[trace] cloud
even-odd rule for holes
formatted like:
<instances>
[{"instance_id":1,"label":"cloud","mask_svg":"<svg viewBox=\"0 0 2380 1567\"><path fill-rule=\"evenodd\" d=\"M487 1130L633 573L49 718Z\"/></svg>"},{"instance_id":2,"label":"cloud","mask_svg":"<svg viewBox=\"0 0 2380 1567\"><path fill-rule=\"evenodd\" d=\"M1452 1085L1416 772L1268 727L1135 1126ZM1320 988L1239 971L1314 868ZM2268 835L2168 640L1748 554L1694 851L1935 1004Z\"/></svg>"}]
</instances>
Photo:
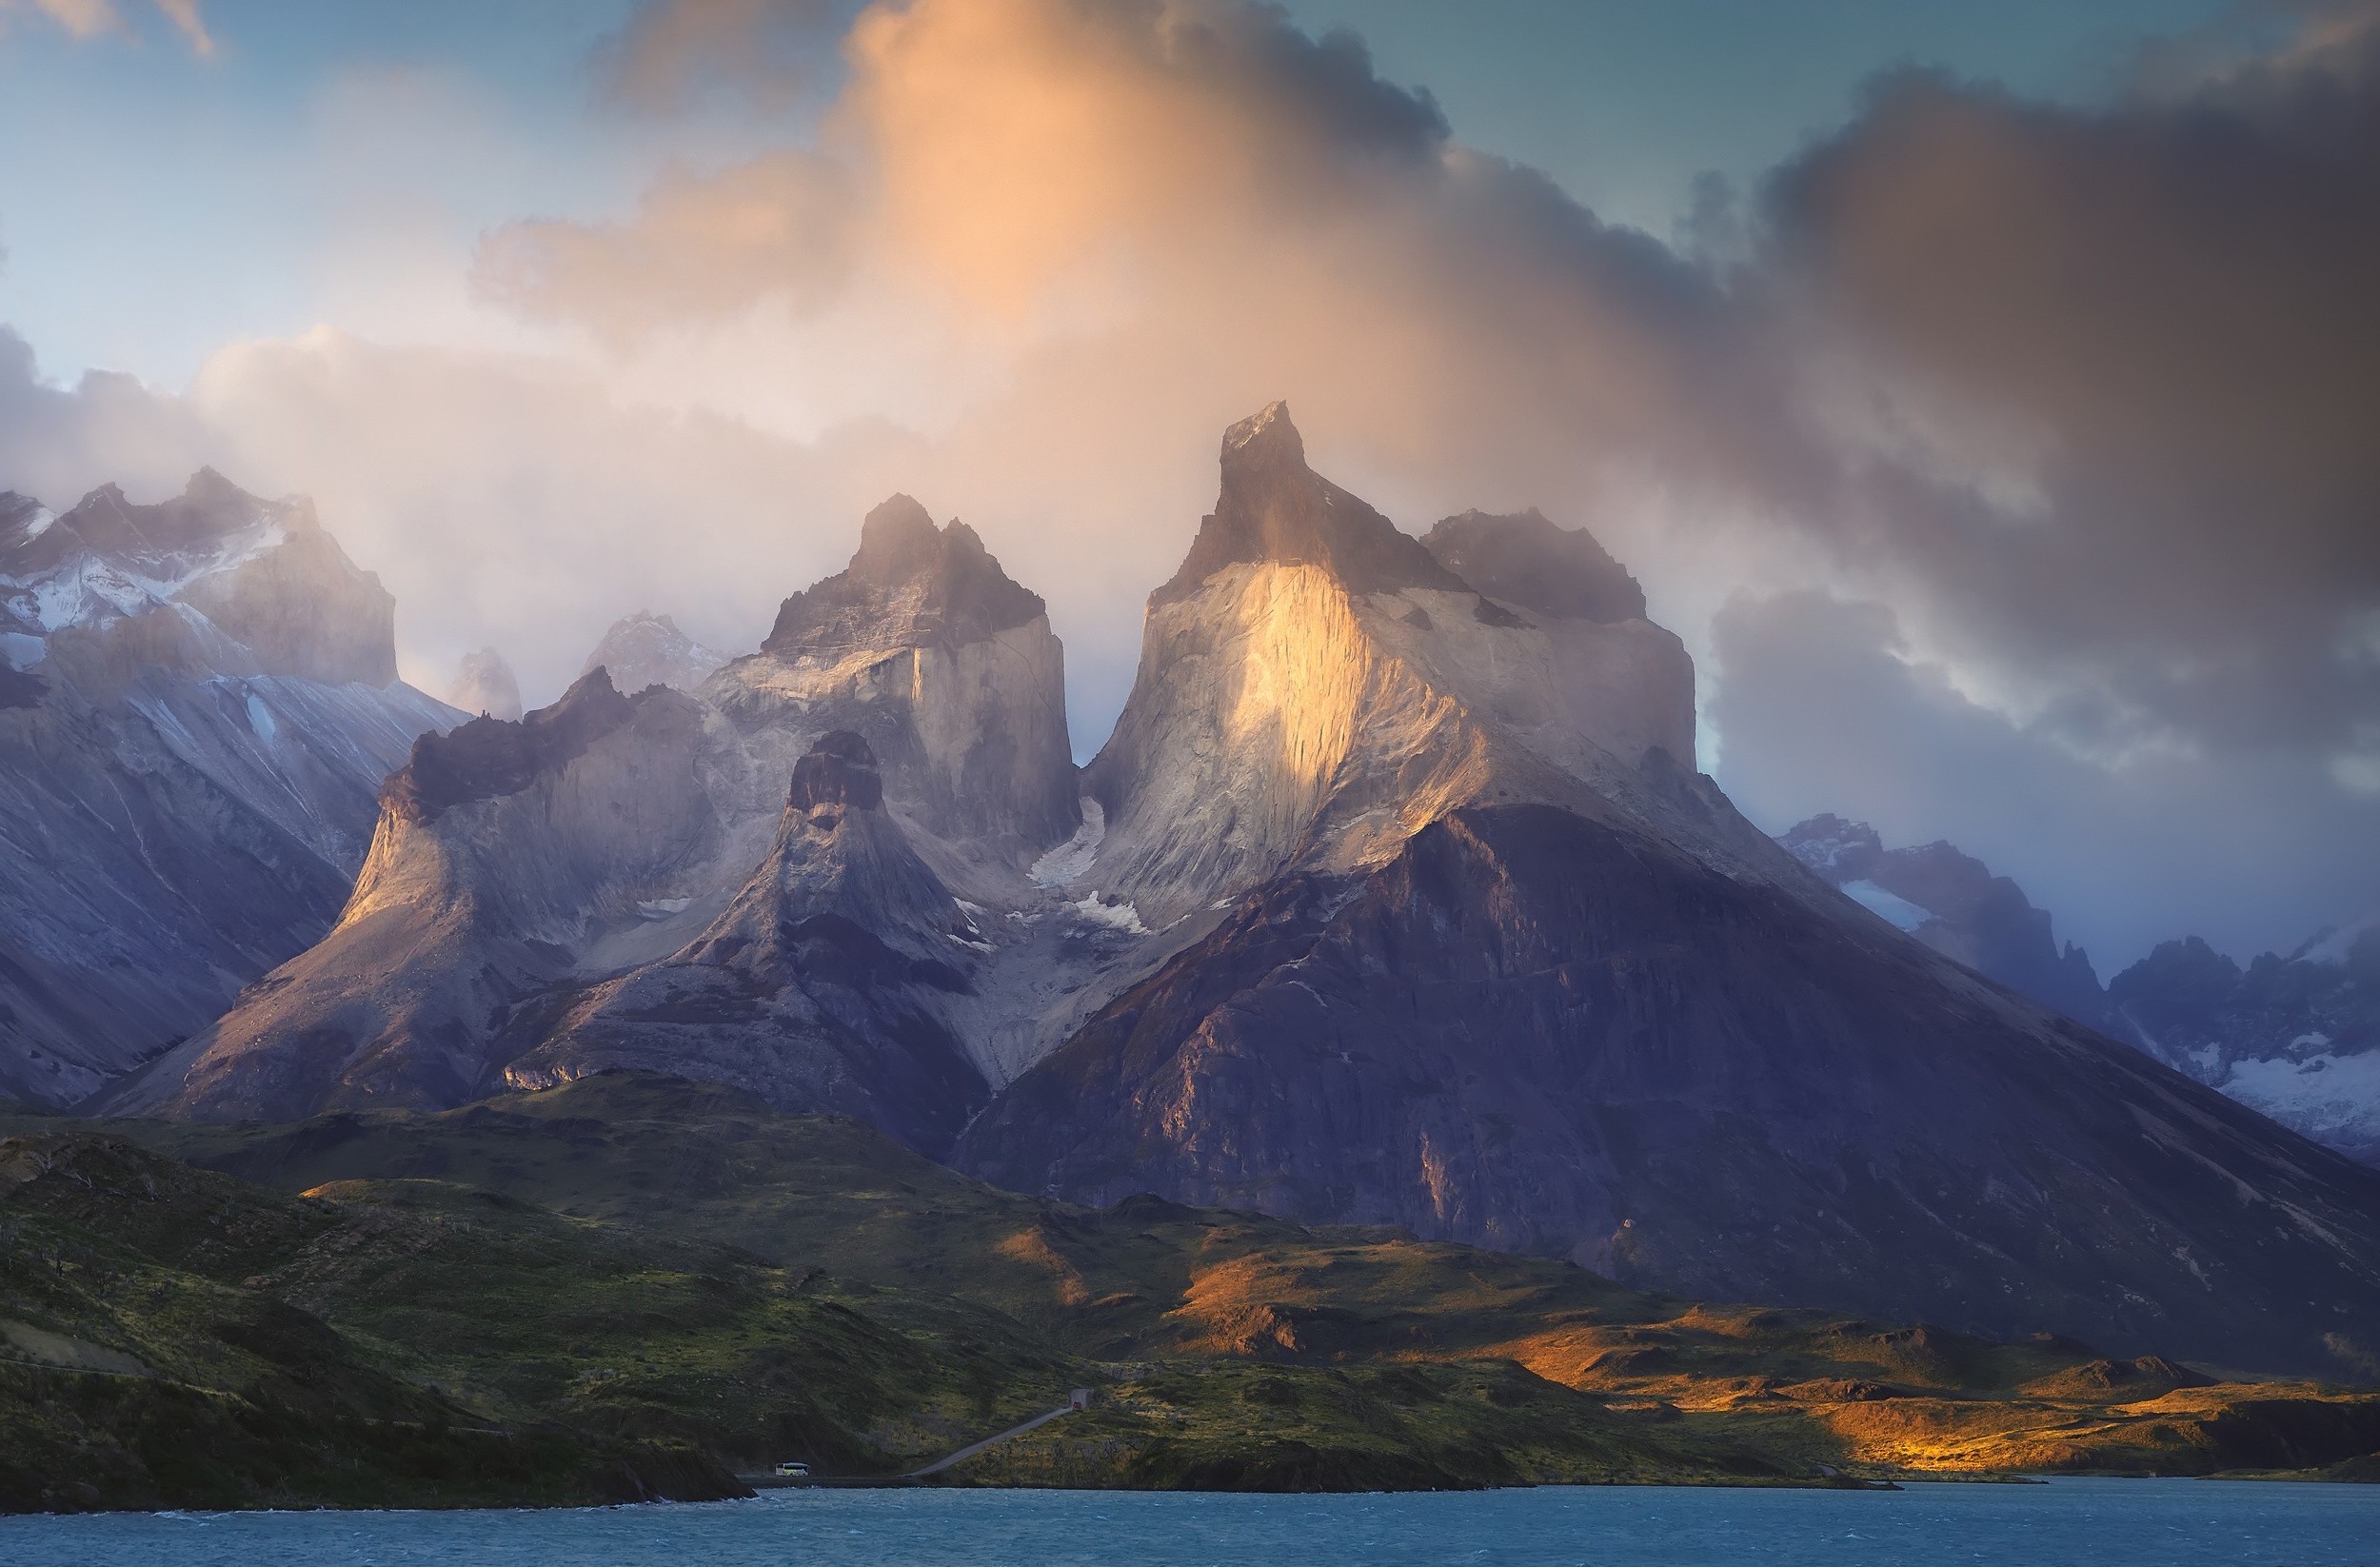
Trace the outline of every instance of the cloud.
<instances>
[{"instance_id":1,"label":"cloud","mask_svg":"<svg viewBox=\"0 0 2380 1567\"><path fill-rule=\"evenodd\" d=\"M11 13L37 15L77 40L131 32L115 0L0 0L0 30L4 30ZM201 17L197 0L154 0L155 8L182 37L194 55L204 58L213 55L215 45Z\"/></svg>"},{"instance_id":2,"label":"cloud","mask_svg":"<svg viewBox=\"0 0 2380 1567\"><path fill-rule=\"evenodd\" d=\"M2380 709L2380 669L2338 656L2342 633L2380 605L2380 27L2366 8L2323 16L2308 42L2098 110L2053 108L1918 73L1881 82L1857 124L1779 173L1768 193L1770 288L1804 336L1823 342L1848 425L1864 425L1876 467L1840 528L1883 565L1942 645L2033 690L2069 739L2090 749L2158 733L2231 748L2336 749ZM1890 428L1861 408L1938 407L1934 429ZM1973 430L1998 430L1996 454L1973 450ZM1999 496L1971 481L1996 472Z\"/></svg>"},{"instance_id":3,"label":"cloud","mask_svg":"<svg viewBox=\"0 0 2380 1567\"><path fill-rule=\"evenodd\" d=\"M1738 803L1773 832L1826 809L1866 818L1896 845L1947 838L2018 882L2036 903L2054 911L2060 938L2087 942L2104 979L2160 941L2193 932L2240 956L2292 947L2322 926L2368 914L2380 880L2380 800L2344 793L2285 754L2177 750L2110 767L2075 756L2054 737L1966 699L1944 668L1913 657L1895 613L1882 605L1809 592L1736 598L1716 618L1715 720L1726 737L1725 772Z\"/></svg>"},{"instance_id":4,"label":"cloud","mask_svg":"<svg viewBox=\"0 0 2380 1567\"><path fill-rule=\"evenodd\" d=\"M33 495L60 510L100 484L113 480L137 488L177 491L188 475L208 459L208 434L201 420L171 399L160 399L131 377L102 372L87 374L73 389L53 387L39 377L32 350L16 332L0 327L0 486Z\"/></svg>"},{"instance_id":5,"label":"cloud","mask_svg":"<svg viewBox=\"0 0 2380 1567\"><path fill-rule=\"evenodd\" d=\"M122 375L89 375L70 390L41 383L21 339L0 330L0 486L32 493L60 510L102 482L116 481L137 501L171 495L204 464L262 493L311 493L326 524L359 565L379 571L398 601L400 663L407 679L437 691L464 652L493 640L517 666L534 702L552 700L612 620L643 607L673 613L690 634L717 647L756 647L783 595L841 567L856 543L857 518L884 494L879 475L910 470L914 439L882 426L849 427L821 446L783 442L716 415L666 413L618 400L584 376L525 356L380 346L325 329L297 340L242 345L216 354L187 395L165 394Z\"/></svg>"}]
</instances>

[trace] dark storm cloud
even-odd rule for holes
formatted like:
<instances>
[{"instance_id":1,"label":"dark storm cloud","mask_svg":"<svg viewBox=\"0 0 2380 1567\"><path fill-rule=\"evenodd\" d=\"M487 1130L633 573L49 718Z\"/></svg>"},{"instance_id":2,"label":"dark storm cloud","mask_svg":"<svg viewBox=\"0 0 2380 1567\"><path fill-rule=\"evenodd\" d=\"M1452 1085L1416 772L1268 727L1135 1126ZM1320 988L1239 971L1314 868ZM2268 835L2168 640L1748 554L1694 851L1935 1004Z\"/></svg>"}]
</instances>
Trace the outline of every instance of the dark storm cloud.
<instances>
[{"instance_id":1,"label":"dark storm cloud","mask_svg":"<svg viewBox=\"0 0 2380 1567\"><path fill-rule=\"evenodd\" d=\"M2021 465L2033 498L2012 509L1900 464L1863 477L1853 541L1887 553L1972 647L2060 689L2059 724L2093 745L2145 724L2227 746L2339 750L2380 712L2380 666L2359 653L2380 589L2380 30L2363 13L2333 13L2288 51L2093 112L2044 106L1923 74L1885 80L1854 126L1779 173L1766 194L1770 297L1836 353L1854 356L1888 387L1942 398L1957 416L2018 421L2036 435Z\"/></svg>"}]
</instances>

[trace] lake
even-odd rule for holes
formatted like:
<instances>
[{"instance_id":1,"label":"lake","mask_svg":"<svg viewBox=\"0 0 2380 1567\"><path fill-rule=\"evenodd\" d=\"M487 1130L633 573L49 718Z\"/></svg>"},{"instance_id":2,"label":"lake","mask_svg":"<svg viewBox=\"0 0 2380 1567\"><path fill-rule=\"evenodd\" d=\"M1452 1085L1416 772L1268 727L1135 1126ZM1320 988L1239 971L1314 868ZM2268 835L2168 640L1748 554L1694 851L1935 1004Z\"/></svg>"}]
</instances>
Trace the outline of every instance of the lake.
<instances>
[{"instance_id":1,"label":"lake","mask_svg":"<svg viewBox=\"0 0 2380 1567\"><path fill-rule=\"evenodd\" d=\"M1052 1567L1110 1562L1214 1567L1270 1561L1308 1567L1488 1563L1682 1567L1753 1562L1767 1567L1922 1567L1979 1563L2050 1567L2370 1567L2380 1562L2380 1486L2064 1478L2045 1485L1925 1484L1892 1493L1632 1487L1318 1497L963 1490L775 1491L746 1502L574 1511L111 1515L0 1518L0 1561L10 1567L402 1567L415 1563L480 1567L841 1567L841 1563Z\"/></svg>"}]
</instances>

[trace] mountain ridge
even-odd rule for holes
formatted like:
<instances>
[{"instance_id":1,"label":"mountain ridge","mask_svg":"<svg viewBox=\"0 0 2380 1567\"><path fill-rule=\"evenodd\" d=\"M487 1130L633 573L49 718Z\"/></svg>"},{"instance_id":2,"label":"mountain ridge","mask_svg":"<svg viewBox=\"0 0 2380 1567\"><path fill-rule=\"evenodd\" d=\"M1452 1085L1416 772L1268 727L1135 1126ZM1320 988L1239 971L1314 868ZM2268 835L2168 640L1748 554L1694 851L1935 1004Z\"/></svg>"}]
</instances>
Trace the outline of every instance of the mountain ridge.
<instances>
[{"instance_id":1,"label":"mountain ridge","mask_svg":"<svg viewBox=\"0 0 2380 1567\"><path fill-rule=\"evenodd\" d=\"M110 484L59 515L20 495L0 506L0 836L12 866L0 894L0 1092L52 1105L76 1101L210 1021L243 984L312 943L332 922L368 846L379 784L421 733L449 726L463 716L396 680L392 600L374 575L353 565L304 499L261 500L203 468L176 497L142 506Z\"/></svg>"}]
</instances>

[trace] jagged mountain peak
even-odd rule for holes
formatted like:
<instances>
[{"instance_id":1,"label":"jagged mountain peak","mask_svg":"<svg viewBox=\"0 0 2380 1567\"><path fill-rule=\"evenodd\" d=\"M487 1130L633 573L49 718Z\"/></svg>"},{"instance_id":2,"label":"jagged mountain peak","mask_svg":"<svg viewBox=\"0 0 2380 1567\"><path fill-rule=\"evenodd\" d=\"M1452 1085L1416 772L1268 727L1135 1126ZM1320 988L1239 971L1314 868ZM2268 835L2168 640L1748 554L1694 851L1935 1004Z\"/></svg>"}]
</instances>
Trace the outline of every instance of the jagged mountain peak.
<instances>
[{"instance_id":1,"label":"jagged mountain peak","mask_svg":"<svg viewBox=\"0 0 2380 1567\"><path fill-rule=\"evenodd\" d=\"M142 667L174 667L189 673L289 675L328 684L385 687L396 682L393 601L374 574L358 568L322 526L308 499L259 499L209 468L201 468L176 496L152 504L132 503L116 484L101 485L61 517L30 505L0 511L0 630L45 640L61 631L102 633L102 643L82 638L83 681L95 693L118 689ZM55 650L18 647L9 660L20 667ZM145 617L166 605L178 606L180 626ZM107 642L110 629L136 619L140 629Z\"/></svg>"},{"instance_id":2,"label":"jagged mountain peak","mask_svg":"<svg viewBox=\"0 0 2380 1567\"><path fill-rule=\"evenodd\" d=\"M1866 823L1852 821L1833 813L1822 813L1796 823L1778 840L1802 863L1836 884L1864 876L1884 851L1879 833Z\"/></svg>"},{"instance_id":3,"label":"jagged mountain peak","mask_svg":"<svg viewBox=\"0 0 2380 1567\"><path fill-rule=\"evenodd\" d=\"M117 484L108 482L88 494L49 533L52 549L62 553L76 545L124 564L162 563L199 550L266 524L277 524L292 531L319 526L310 502L295 498L274 501L253 495L210 467L202 467L189 477L180 494L148 505L129 501Z\"/></svg>"},{"instance_id":4,"label":"jagged mountain peak","mask_svg":"<svg viewBox=\"0 0 2380 1567\"><path fill-rule=\"evenodd\" d=\"M1259 459L1276 453L1301 466L1304 462L1302 439L1293 421L1286 400L1274 400L1257 413L1232 424L1223 434L1222 450L1227 467L1235 453L1245 454L1242 460Z\"/></svg>"},{"instance_id":5,"label":"jagged mountain peak","mask_svg":"<svg viewBox=\"0 0 2380 1567\"><path fill-rule=\"evenodd\" d=\"M679 628L671 616L642 609L614 623L581 665L583 675L600 666L609 669L617 688L633 693L658 684L691 692L728 659L693 640Z\"/></svg>"},{"instance_id":6,"label":"jagged mountain peak","mask_svg":"<svg viewBox=\"0 0 2380 1567\"><path fill-rule=\"evenodd\" d=\"M871 510L863 523L861 545L845 570L786 599L762 650L778 658L836 657L857 648L974 644L1041 618L1047 613L1043 599L1010 579L975 530L957 519L939 528L920 502L897 493Z\"/></svg>"},{"instance_id":7,"label":"jagged mountain peak","mask_svg":"<svg viewBox=\"0 0 2380 1567\"><path fill-rule=\"evenodd\" d=\"M900 582L931 568L942 535L926 508L908 494L897 492L870 510L863 521L860 545L848 565L853 574L877 582ZM964 535L981 546L971 528Z\"/></svg>"},{"instance_id":8,"label":"jagged mountain peak","mask_svg":"<svg viewBox=\"0 0 2380 1567\"><path fill-rule=\"evenodd\" d=\"M484 715L443 735L429 732L416 741L408 765L390 778L384 792L384 805L405 820L426 824L455 805L521 792L542 774L556 771L632 716L633 703L615 688L606 670L599 666L574 683L555 704L510 722Z\"/></svg>"},{"instance_id":9,"label":"jagged mountain peak","mask_svg":"<svg viewBox=\"0 0 2380 1567\"><path fill-rule=\"evenodd\" d=\"M1640 585L1586 528L1561 528L1533 507L1517 514L1495 514L1474 509L1440 520L1421 541L1433 555L1473 587L1518 608L1548 617L1608 623L1646 618L1646 601Z\"/></svg>"},{"instance_id":10,"label":"jagged mountain peak","mask_svg":"<svg viewBox=\"0 0 2380 1567\"><path fill-rule=\"evenodd\" d=\"M1321 565L1352 592L1372 593L1417 586L1468 592L1467 585L1420 544L1363 501L1313 472L1285 402L1276 402L1226 429L1220 452L1221 485L1215 510L1205 518L1176 576L1150 596L1153 606L1187 597L1216 573L1235 564L1268 562Z\"/></svg>"}]
</instances>

